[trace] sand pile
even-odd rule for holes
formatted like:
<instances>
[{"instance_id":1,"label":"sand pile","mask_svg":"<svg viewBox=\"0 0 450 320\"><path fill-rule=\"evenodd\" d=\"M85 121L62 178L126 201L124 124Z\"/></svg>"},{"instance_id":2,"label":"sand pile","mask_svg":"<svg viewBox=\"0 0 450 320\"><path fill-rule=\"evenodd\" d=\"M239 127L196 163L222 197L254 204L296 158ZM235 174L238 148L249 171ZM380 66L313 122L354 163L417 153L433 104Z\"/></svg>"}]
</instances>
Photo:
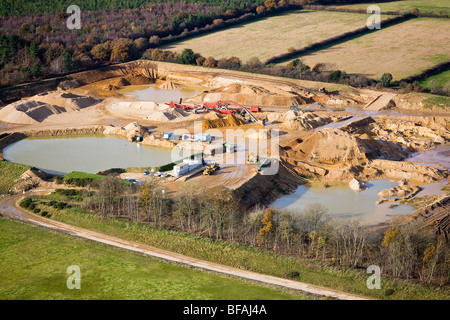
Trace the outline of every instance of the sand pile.
<instances>
[{"instance_id":1,"label":"sand pile","mask_svg":"<svg viewBox=\"0 0 450 320\"><path fill-rule=\"evenodd\" d=\"M307 103L306 98L297 93L283 90L274 86L264 86L266 87L235 83L205 92L203 92L193 97L185 100L188 101L197 103L208 102L214 102L220 100L230 100L238 103L268 106L275 106L298 105L305 104Z\"/></svg>"},{"instance_id":2,"label":"sand pile","mask_svg":"<svg viewBox=\"0 0 450 320\"><path fill-rule=\"evenodd\" d=\"M341 163L339 164L360 164L368 161L368 155L374 152L366 142L348 133L338 129L328 128L313 133L309 135L303 140L296 139L282 149L283 156L296 160L311 161L318 163L331 164Z\"/></svg>"},{"instance_id":3,"label":"sand pile","mask_svg":"<svg viewBox=\"0 0 450 320\"><path fill-rule=\"evenodd\" d=\"M154 102L148 101L139 101L133 102L117 102L112 104L107 107L109 111L117 115L148 120L153 121L161 122L165 122L173 120L179 118L183 118L188 115L185 111L171 108L165 104L159 104Z\"/></svg>"},{"instance_id":4,"label":"sand pile","mask_svg":"<svg viewBox=\"0 0 450 320\"><path fill-rule=\"evenodd\" d=\"M258 130L255 132L251 133L247 135L246 136L247 139L260 140L266 140L271 138L271 131L264 129L262 130Z\"/></svg>"},{"instance_id":5,"label":"sand pile","mask_svg":"<svg viewBox=\"0 0 450 320\"><path fill-rule=\"evenodd\" d=\"M105 126L105 128L103 132L104 135L119 135L126 136L129 141L132 141L133 138L137 136L142 136L144 137L147 133L147 132L146 128L140 125L136 122L132 122L127 125L128 126L122 127L116 127L112 125L110 126Z\"/></svg>"},{"instance_id":6,"label":"sand pile","mask_svg":"<svg viewBox=\"0 0 450 320\"><path fill-rule=\"evenodd\" d=\"M226 118L221 118L214 120L206 120L202 121L202 129L206 130L209 129L227 127L237 127L242 125L246 122L239 116L231 114L230 114L225 117Z\"/></svg>"},{"instance_id":7,"label":"sand pile","mask_svg":"<svg viewBox=\"0 0 450 320\"><path fill-rule=\"evenodd\" d=\"M112 85L116 87L122 87L130 85L130 82L126 79L122 77L117 79L116 79L111 82L111 86Z\"/></svg>"},{"instance_id":8,"label":"sand pile","mask_svg":"<svg viewBox=\"0 0 450 320\"><path fill-rule=\"evenodd\" d=\"M94 106L102 101L91 97L77 95L75 94L64 92L52 91L54 92L41 93L28 99L34 101L39 101L47 104L62 107L67 109L65 110L78 110L89 107Z\"/></svg>"},{"instance_id":9,"label":"sand pile","mask_svg":"<svg viewBox=\"0 0 450 320\"><path fill-rule=\"evenodd\" d=\"M167 90L173 90L181 88L182 86L178 84L171 81L167 81L160 85L161 90L162 89Z\"/></svg>"},{"instance_id":10,"label":"sand pile","mask_svg":"<svg viewBox=\"0 0 450 320\"><path fill-rule=\"evenodd\" d=\"M46 103L37 101L33 101L21 100L6 106L0 110L0 121L11 123L24 124L34 124L39 123L43 121L52 115L62 113L67 111L65 109L54 105L50 105Z\"/></svg>"},{"instance_id":11,"label":"sand pile","mask_svg":"<svg viewBox=\"0 0 450 320\"><path fill-rule=\"evenodd\" d=\"M285 121L281 123L279 127L283 129L298 130L310 130L327 124L333 122L332 118L328 117L321 117L314 113L310 112L298 113L294 111L288 111L285 116Z\"/></svg>"},{"instance_id":12,"label":"sand pile","mask_svg":"<svg viewBox=\"0 0 450 320\"><path fill-rule=\"evenodd\" d=\"M174 108L171 108L166 110L160 111L155 111L148 115L143 118L146 120L160 122L164 122L173 121L178 119L182 119L190 115L182 110Z\"/></svg>"}]
</instances>

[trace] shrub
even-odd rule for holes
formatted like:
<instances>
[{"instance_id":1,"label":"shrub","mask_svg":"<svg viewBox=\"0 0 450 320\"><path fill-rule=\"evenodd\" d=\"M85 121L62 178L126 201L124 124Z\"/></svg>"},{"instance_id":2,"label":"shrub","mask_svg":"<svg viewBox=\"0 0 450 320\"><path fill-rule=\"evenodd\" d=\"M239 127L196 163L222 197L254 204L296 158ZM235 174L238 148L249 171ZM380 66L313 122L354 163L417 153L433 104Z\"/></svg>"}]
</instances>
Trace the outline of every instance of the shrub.
<instances>
[{"instance_id":1,"label":"shrub","mask_svg":"<svg viewBox=\"0 0 450 320\"><path fill-rule=\"evenodd\" d=\"M46 217L48 214L48 212L46 211L42 211L41 214L42 217Z\"/></svg>"},{"instance_id":2,"label":"shrub","mask_svg":"<svg viewBox=\"0 0 450 320\"><path fill-rule=\"evenodd\" d=\"M287 276L292 279L299 278L300 274L298 271L290 271Z\"/></svg>"},{"instance_id":3,"label":"shrub","mask_svg":"<svg viewBox=\"0 0 450 320\"><path fill-rule=\"evenodd\" d=\"M65 208L66 208L67 204L68 203L62 202L58 202L56 205L56 209L61 210Z\"/></svg>"},{"instance_id":4,"label":"shrub","mask_svg":"<svg viewBox=\"0 0 450 320\"><path fill-rule=\"evenodd\" d=\"M177 59L177 62L181 64L187 64L192 65L196 64L196 59L195 54L192 49L184 49Z\"/></svg>"},{"instance_id":5,"label":"shrub","mask_svg":"<svg viewBox=\"0 0 450 320\"><path fill-rule=\"evenodd\" d=\"M386 295L384 296L390 296L394 294L395 290L391 288L387 289L386 289L384 294Z\"/></svg>"},{"instance_id":6,"label":"shrub","mask_svg":"<svg viewBox=\"0 0 450 320\"><path fill-rule=\"evenodd\" d=\"M36 214L41 212L41 209L40 208L36 208L32 211L35 213L36 213Z\"/></svg>"},{"instance_id":7,"label":"shrub","mask_svg":"<svg viewBox=\"0 0 450 320\"><path fill-rule=\"evenodd\" d=\"M19 204L21 207L26 209L29 208L33 201L30 197L26 197L26 198L22 200Z\"/></svg>"},{"instance_id":8,"label":"shrub","mask_svg":"<svg viewBox=\"0 0 450 320\"><path fill-rule=\"evenodd\" d=\"M393 76L389 73L384 73L381 78L380 81L381 85L384 87L388 87L390 84L393 78Z\"/></svg>"}]
</instances>

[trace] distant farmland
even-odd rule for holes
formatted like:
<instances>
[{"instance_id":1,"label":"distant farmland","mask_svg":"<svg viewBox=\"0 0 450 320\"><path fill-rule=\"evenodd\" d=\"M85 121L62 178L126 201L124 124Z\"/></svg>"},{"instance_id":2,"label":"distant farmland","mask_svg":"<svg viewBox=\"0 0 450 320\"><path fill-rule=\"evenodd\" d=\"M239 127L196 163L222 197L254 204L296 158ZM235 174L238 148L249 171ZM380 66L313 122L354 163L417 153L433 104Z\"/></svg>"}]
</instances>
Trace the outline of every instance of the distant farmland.
<instances>
[{"instance_id":1,"label":"distant farmland","mask_svg":"<svg viewBox=\"0 0 450 320\"><path fill-rule=\"evenodd\" d=\"M287 52L290 47L297 49L328 38L365 26L368 15L364 14L302 10L268 18L224 30L162 47L169 50L180 51L185 48L190 48L206 57L211 56L217 59L237 56L244 62L253 57L257 57L262 61L279 54Z\"/></svg>"},{"instance_id":2,"label":"distant farmland","mask_svg":"<svg viewBox=\"0 0 450 320\"><path fill-rule=\"evenodd\" d=\"M371 5L375 5L380 6L381 12L388 11L398 11L403 13L410 12L413 8L417 8L423 13L428 13L432 12L436 14L450 14L450 2L447 0L407 0L405 1L394 1L382 3L368 3L347 5L337 6L335 7L354 9L360 9L365 10Z\"/></svg>"},{"instance_id":3,"label":"distant farmland","mask_svg":"<svg viewBox=\"0 0 450 320\"><path fill-rule=\"evenodd\" d=\"M450 36L448 32L450 25L450 21L444 19L418 18L384 29L360 37L302 57L303 62L311 66L319 63L331 63L335 69L344 70L348 73L360 73L368 77L378 78L384 73L391 73L396 80L417 74L426 69L450 59Z\"/></svg>"}]
</instances>

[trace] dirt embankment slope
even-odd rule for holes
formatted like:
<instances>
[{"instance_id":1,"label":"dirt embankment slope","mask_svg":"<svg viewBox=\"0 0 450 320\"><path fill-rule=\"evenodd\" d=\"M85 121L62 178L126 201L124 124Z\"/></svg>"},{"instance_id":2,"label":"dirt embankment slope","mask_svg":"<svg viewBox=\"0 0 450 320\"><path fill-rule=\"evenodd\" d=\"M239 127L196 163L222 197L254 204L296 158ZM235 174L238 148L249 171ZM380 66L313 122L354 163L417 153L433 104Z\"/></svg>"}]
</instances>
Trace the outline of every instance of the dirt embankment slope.
<instances>
[{"instance_id":1,"label":"dirt embankment slope","mask_svg":"<svg viewBox=\"0 0 450 320\"><path fill-rule=\"evenodd\" d=\"M344 126L339 129L333 128L323 129L303 137L292 140L280 147L280 155L282 159L294 166L295 170L301 174L331 181L349 181L353 179L369 180L386 178L398 180L404 179L418 183L428 183L444 179L448 176L448 172L434 167L410 163L403 161L408 155L421 150L427 150L437 145L450 142L450 133L447 127L447 119L437 118L416 118L404 117L394 118L382 117L375 119L367 117Z\"/></svg>"}]
</instances>

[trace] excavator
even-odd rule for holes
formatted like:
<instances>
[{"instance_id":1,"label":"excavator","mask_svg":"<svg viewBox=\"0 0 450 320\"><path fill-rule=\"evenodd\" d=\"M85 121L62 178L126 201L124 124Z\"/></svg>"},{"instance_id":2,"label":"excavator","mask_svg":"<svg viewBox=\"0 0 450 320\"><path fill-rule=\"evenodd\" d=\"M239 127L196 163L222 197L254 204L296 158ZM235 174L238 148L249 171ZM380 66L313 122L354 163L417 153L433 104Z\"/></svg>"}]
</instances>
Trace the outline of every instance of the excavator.
<instances>
[{"instance_id":1,"label":"excavator","mask_svg":"<svg viewBox=\"0 0 450 320\"><path fill-rule=\"evenodd\" d=\"M257 164L259 161L259 156L254 154L255 153L250 153L247 155L247 159L246 163L249 164Z\"/></svg>"},{"instance_id":2,"label":"excavator","mask_svg":"<svg viewBox=\"0 0 450 320\"><path fill-rule=\"evenodd\" d=\"M205 168L204 172L203 170L203 175L211 175L213 174L220 169L220 166L216 163L214 163Z\"/></svg>"}]
</instances>

